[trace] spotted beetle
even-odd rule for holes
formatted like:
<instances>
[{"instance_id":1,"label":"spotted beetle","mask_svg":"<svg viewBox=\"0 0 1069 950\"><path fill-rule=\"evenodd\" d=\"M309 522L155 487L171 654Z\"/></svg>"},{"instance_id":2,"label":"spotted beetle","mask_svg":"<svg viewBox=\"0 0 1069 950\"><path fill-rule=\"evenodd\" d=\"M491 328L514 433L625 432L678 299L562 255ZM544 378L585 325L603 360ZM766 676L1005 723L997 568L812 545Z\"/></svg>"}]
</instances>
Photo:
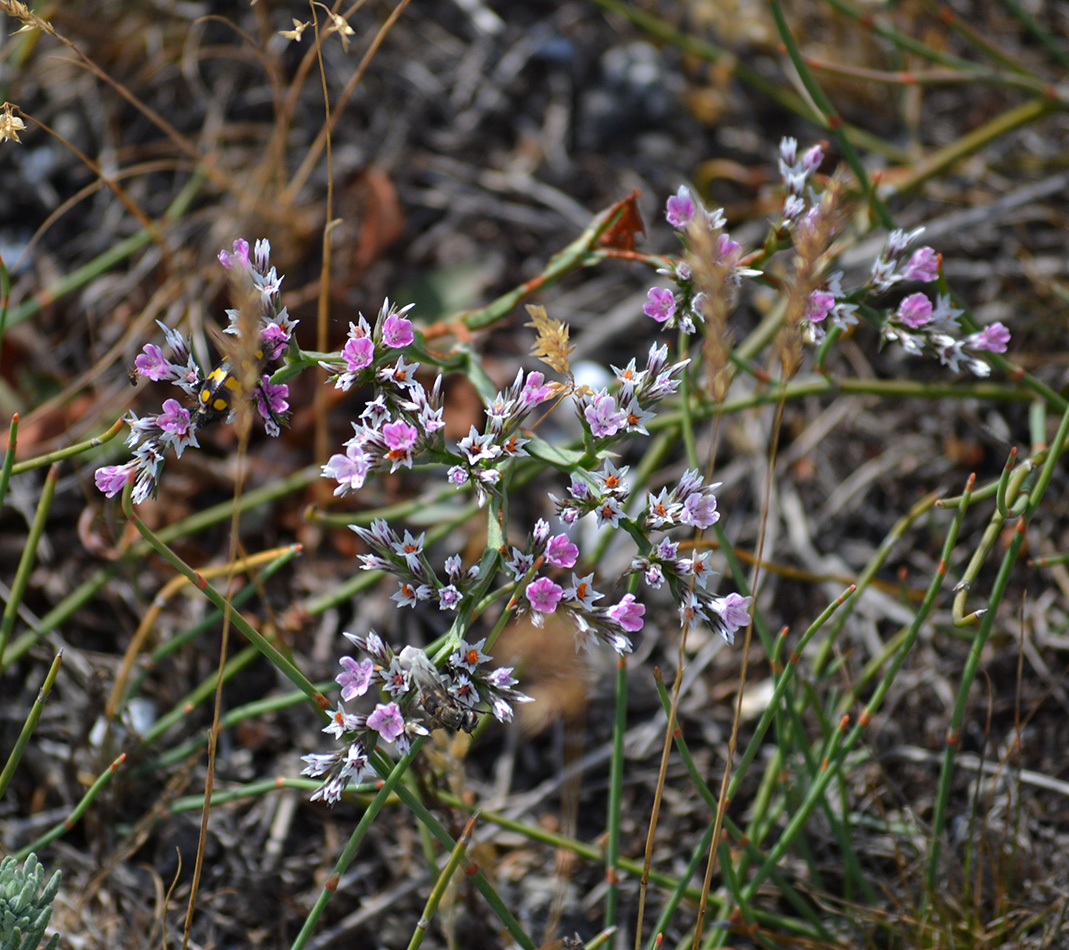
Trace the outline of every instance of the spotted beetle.
<instances>
[{"instance_id":1,"label":"spotted beetle","mask_svg":"<svg viewBox=\"0 0 1069 950\"><path fill-rule=\"evenodd\" d=\"M233 410L235 397L240 397L244 383L243 376L250 376L255 373L255 389L261 388L260 377L267 362L262 346L255 351L255 367L246 366L246 374L235 373L234 362L230 356L226 357L201 380L197 395L196 420L199 426L210 425L224 418ZM281 424L266 398L261 401L261 405L266 405L272 421L277 425Z\"/></svg>"}]
</instances>

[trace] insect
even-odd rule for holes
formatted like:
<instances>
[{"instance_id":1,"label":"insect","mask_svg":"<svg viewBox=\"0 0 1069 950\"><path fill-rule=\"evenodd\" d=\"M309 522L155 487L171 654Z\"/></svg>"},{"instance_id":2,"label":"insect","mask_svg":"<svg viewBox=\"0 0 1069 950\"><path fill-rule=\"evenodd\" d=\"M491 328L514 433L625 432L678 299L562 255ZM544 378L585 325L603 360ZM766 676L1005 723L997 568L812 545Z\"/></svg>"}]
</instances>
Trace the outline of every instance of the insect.
<instances>
[{"instance_id":1,"label":"insect","mask_svg":"<svg viewBox=\"0 0 1069 950\"><path fill-rule=\"evenodd\" d=\"M479 723L479 716L475 711L462 705L448 693L443 681L437 678L434 682L420 681L419 690L419 698L424 711L433 724L456 730L472 733Z\"/></svg>"},{"instance_id":2,"label":"insect","mask_svg":"<svg viewBox=\"0 0 1069 950\"><path fill-rule=\"evenodd\" d=\"M479 716L474 710L462 704L448 691L445 679L423 651L409 646L402 654L402 663L408 667L418 688L420 704L433 725L471 733L479 723Z\"/></svg>"},{"instance_id":3,"label":"insect","mask_svg":"<svg viewBox=\"0 0 1069 950\"><path fill-rule=\"evenodd\" d=\"M228 355L201 380L197 394L196 421L199 426L209 425L225 417L232 411L235 397L242 395L247 380L254 375L255 381L254 388L261 387L260 376L267 362L262 347L255 351L255 364L250 366L248 362L243 361L243 373L236 372L234 360ZM270 402L265 399L261 402L267 406L273 420L277 425L281 422L270 408Z\"/></svg>"}]
</instances>

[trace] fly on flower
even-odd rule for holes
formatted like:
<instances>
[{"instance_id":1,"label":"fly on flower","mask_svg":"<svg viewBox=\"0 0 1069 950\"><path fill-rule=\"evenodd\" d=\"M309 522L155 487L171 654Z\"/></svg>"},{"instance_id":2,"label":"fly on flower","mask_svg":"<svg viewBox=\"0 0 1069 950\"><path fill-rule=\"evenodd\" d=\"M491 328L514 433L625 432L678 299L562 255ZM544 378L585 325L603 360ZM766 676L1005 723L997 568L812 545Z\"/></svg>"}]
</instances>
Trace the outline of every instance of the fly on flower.
<instances>
[{"instance_id":1,"label":"fly on flower","mask_svg":"<svg viewBox=\"0 0 1069 950\"><path fill-rule=\"evenodd\" d=\"M444 683L437 677L432 681L420 684L419 693L420 704L433 725L472 733L481 721L477 712L463 706L449 694Z\"/></svg>"},{"instance_id":2,"label":"fly on flower","mask_svg":"<svg viewBox=\"0 0 1069 950\"><path fill-rule=\"evenodd\" d=\"M479 722L479 715L472 709L464 706L450 694L443 678L434 665L422 651L412 650L406 656L410 664L412 676L418 687L420 704L433 725L473 733Z\"/></svg>"}]
</instances>

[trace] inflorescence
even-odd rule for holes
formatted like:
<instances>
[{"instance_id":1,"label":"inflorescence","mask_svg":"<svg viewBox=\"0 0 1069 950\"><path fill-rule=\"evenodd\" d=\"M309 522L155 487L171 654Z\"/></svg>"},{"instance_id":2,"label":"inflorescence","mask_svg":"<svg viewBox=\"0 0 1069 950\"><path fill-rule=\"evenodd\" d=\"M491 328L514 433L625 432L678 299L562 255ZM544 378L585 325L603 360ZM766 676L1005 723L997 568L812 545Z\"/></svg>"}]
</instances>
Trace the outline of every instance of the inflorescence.
<instances>
[{"instance_id":1,"label":"inflorescence","mask_svg":"<svg viewBox=\"0 0 1069 950\"><path fill-rule=\"evenodd\" d=\"M729 644L750 621L752 597L717 591L709 555L698 543L685 558L671 531L704 532L720 520L715 484L689 468L675 484L633 500L626 467L616 464L624 440L646 436L658 402L678 391L691 360L670 361L664 344L618 368L611 386L594 391L576 384L568 366L567 328L530 308L538 335L535 353L565 380L549 382L541 371L518 372L512 383L486 402L485 423L454 443L446 442L442 374L425 386L410 309L385 301L372 323L360 315L337 358L321 361L335 388L373 387L349 438L321 469L339 497L357 492L371 476L420 466L456 491L471 492L480 506L505 501L517 462L535 455L564 478L566 490L546 497L560 529L540 517L529 531L466 567L454 552L436 568L422 533L398 532L382 519L352 528L366 548L359 556L360 568L393 576L397 584L392 599L398 607L435 607L453 618L452 632L435 661L414 645L396 651L375 633L345 635L367 658L341 657L340 698L325 730L341 743L333 753L306 755L304 774L324 779L312 798L336 803L346 788L377 776L372 757L381 742L403 755L431 727L473 731L485 713L504 723L512 719L514 703L526 701L510 668L489 668L491 637L468 643L468 627L500 593L510 595L505 611L540 626L554 613L570 623L578 650L605 643L622 656L632 650L631 636L643 629L647 607L636 594L642 589L668 592L683 627L702 622ZM902 285L940 281L941 258L928 246L912 249L922 231L893 231L862 285L844 291L841 272L826 272L838 223L834 189L815 190L824 151L817 145L799 157L794 139L783 139L779 156L785 204L773 228L777 241L792 240L801 261L811 261L797 313L810 341L817 344L867 318L878 325L882 340L982 376L991 372L982 352L1004 353L1010 334L999 322L964 337L949 294L908 293L892 309L874 310L866 300ZM197 447L196 430L231 412L235 395L252 400L269 433L277 435L289 392L262 373L289 347L295 324L278 301L281 278L268 265L269 245L259 240L251 262L247 242L239 241L219 260L253 287L259 300L258 337L248 348L256 378L252 387L242 386L231 359L206 374L179 333L163 327L173 358L149 343L136 361L138 375L174 383L197 401L192 409L167 399L161 414L140 419L130 413L132 462L97 470L96 485L112 497L135 472L134 502L156 493L166 451ZM643 311L662 326L694 334L731 301L744 279L764 276L726 232L723 211L705 209L685 185L667 201L666 217L683 242L684 254L660 270L675 288L651 287ZM629 589L608 605L596 585L592 551L584 561L578 526L583 519L629 536L637 549L622 579ZM531 413L548 402L570 404L583 430L582 452L532 444ZM365 715L345 708L370 692L384 699ZM241 333L241 310L230 310L229 334Z\"/></svg>"},{"instance_id":2,"label":"inflorescence","mask_svg":"<svg viewBox=\"0 0 1069 950\"><path fill-rule=\"evenodd\" d=\"M377 777L369 756L381 741L392 746L400 756L409 751L413 737L428 734L428 727L446 727L471 732L479 723L479 712L485 706L498 722L512 721L514 704L531 701L529 697L513 689L517 682L510 667L488 668L491 657L482 652L485 639L470 644L462 639L439 669L422 650L408 645L398 653L373 631L362 637L346 632L342 634L368 657L359 661L350 656L341 657L342 672L335 678L342 692L324 731L343 744L333 753L304 755L304 775L326 778L310 798L334 804L347 786ZM369 715L348 712L344 705L366 694L375 686L385 694L388 701L377 703Z\"/></svg>"},{"instance_id":3,"label":"inflorescence","mask_svg":"<svg viewBox=\"0 0 1069 950\"><path fill-rule=\"evenodd\" d=\"M95 472L96 487L110 498L122 491L132 473L136 473L131 497L136 504L156 495L167 452L172 449L178 458L188 446L199 447L197 431L224 418L230 423L236 411L234 396L251 400L269 435L277 438L288 408L288 385L274 383L261 371L277 361L288 347L298 321L292 320L278 296L282 279L269 264L270 246L266 240L257 241L251 262L247 241L235 240L232 252L220 251L219 260L231 273L239 287L247 287L254 296L257 340L241 340L243 324L242 309L227 309L230 324L224 332L238 337L238 354L227 357L211 371L206 371L192 354L190 341L158 321L173 354L169 359L156 344L146 344L134 363L137 376L156 381L169 381L195 400L192 408L175 399L166 399L159 414L140 418L131 411L125 418L131 430L125 443L134 450L134 459L124 464L103 466ZM253 381L247 388L247 377Z\"/></svg>"},{"instance_id":4,"label":"inflorescence","mask_svg":"<svg viewBox=\"0 0 1069 950\"><path fill-rule=\"evenodd\" d=\"M893 230L874 262L864 283L844 291L841 270L825 274L820 285L809 292L803 320L810 343L823 343L830 329L845 331L856 325L861 312L879 326L882 342L897 342L911 355L930 355L954 371L964 369L983 378L991 373L983 352L1005 353L1011 335L1003 324L996 322L973 333L962 335L961 310L952 306L950 294L937 293L934 301L924 292L909 293L894 308L877 310L866 307L869 296L886 293L900 284L935 283L940 277L941 257L929 246L909 250L923 234L923 227L911 231ZM824 195L813 188L812 181L824 158L823 148L814 145L799 158L795 139L783 138L780 148L779 165L784 188L784 204L778 225L797 245L827 227L828 210ZM691 244L696 229L711 234L715 260L706 263L722 272L727 285L737 287L742 278L762 276L761 272L746 265L741 247L726 234L723 210L708 211L685 185L667 201L666 219L677 231L686 248ZM644 312L658 323L692 333L703 319L705 300L686 255L660 271L675 284L675 290L655 286L648 291Z\"/></svg>"}]
</instances>

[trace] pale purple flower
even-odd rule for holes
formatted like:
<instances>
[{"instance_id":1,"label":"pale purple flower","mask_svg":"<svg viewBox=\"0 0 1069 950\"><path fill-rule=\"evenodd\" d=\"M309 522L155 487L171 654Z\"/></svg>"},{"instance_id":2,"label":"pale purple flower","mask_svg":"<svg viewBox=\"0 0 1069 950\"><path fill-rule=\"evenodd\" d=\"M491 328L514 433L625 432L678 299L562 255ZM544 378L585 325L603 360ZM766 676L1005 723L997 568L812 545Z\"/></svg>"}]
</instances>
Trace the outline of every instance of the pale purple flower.
<instances>
[{"instance_id":1,"label":"pale purple flower","mask_svg":"<svg viewBox=\"0 0 1069 950\"><path fill-rule=\"evenodd\" d=\"M590 426L592 435L597 438L612 436L627 425L627 418L625 413L618 409L614 398L603 391L595 394L592 401L584 410L584 416Z\"/></svg>"},{"instance_id":2,"label":"pale purple flower","mask_svg":"<svg viewBox=\"0 0 1069 950\"><path fill-rule=\"evenodd\" d=\"M687 497L683 503L683 509L680 513L679 518L680 522L701 529L705 529L716 523L720 516L716 509L717 505L715 496L711 493L695 492Z\"/></svg>"},{"instance_id":3,"label":"pale purple flower","mask_svg":"<svg viewBox=\"0 0 1069 950\"><path fill-rule=\"evenodd\" d=\"M374 711L367 717L367 726L375 731L387 742L391 743L404 733L404 720L399 707L395 702L384 704L377 704Z\"/></svg>"},{"instance_id":4,"label":"pale purple flower","mask_svg":"<svg viewBox=\"0 0 1069 950\"><path fill-rule=\"evenodd\" d=\"M533 610L546 614L554 612L563 594L563 589L549 578L541 577L529 584L525 591L525 595L529 601Z\"/></svg>"},{"instance_id":5,"label":"pale purple flower","mask_svg":"<svg viewBox=\"0 0 1069 950\"><path fill-rule=\"evenodd\" d=\"M359 489L363 486L369 469L369 460L358 444L351 443L347 445L345 455L336 454L331 457L327 464L323 465L321 470L323 477L334 479L340 483L334 491L334 496L340 496Z\"/></svg>"},{"instance_id":6,"label":"pale purple flower","mask_svg":"<svg viewBox=\"0 0 1069 950\"><path fill-rule=\"evenodd\" d=\"M348 656L342 656L339 661L344 671L335 677L336 682L342 687L341 696L342 701L349 702L355 698L364 695L370 686L374 673L374 662L370 659L365 659L359 662Z\"/></svg>"},{"instance_id":7,"label":"pale purple flower","mask_svg":"<svg viewBox=\"0 0 1069 950\"><path fill-rule=\"evenodd\" d=\"M233 252L228 252L224 249L219 252L218 259L222 266L228 269L236 265L239 266L249 267L249 246L247 241L243 239L238 239L233 242ZM259 241L256 248L259 252Z\"/></svg>"},{"instance_id":8,"label":"pale purple flower","mask_svg":"<svg viewBox=\"0 0 1069 950\"><path fill-rule=\"evenodd\" d=\"M644 313L651 318L660 323L665 323L671 319L675 313L676 301L672 291L666 288L654 287L647 292L648 301L643 307Z\"/></svg>"},{"instance_id":9,"label":"pale purple flower","mask_svg":"<svg viewBox=\"0 0 1069 950\"><path fill-rule=\"evenodd\" d=\"M744 597L735 591L722 598L715 598L714 605L727 625L731 627L733 631L743 628L750 622L750 610L753 601L753 597Z\"/></svg>"},{"instance_id":10,"label":"pale purple flower","mask_svg":"<svg viewBox=\"0 0 1069 950\"><path fill-rule=\"evenodd\" d=\"M969 336L963 343L974 350L982 350L997 353L1005 353L1010 337L1010 331L1000 322L996 322Z\"/></svg>"},{"instance_id":11,"label":"pale purple flower","mask_svg":"<svg viewBox=\"0 0 1069 950\"><path fill-rule=\"evenodd\" d=\"M582 501L586 500L589 496L590 491L588 483L574 474L570 480L569 489L569 494L577 500Z\"/></svg>"},{"instance_id":12,"label":"pale purple flower","mask_svg":"<svg viewBox=\"0 0 1069 950\"><path fill-rule=\"evenodd\" d=\"M533 406L551 397L553 390L552 384L544 383L544 374L538 371L532 371L528 375L519 397L522 404L526 406Z\"/></svg>"},{"instance_id":13,"label":"pale purple flower","mask_svg":"<svg viewBox=\"0 0 1069 950\"><path fill-rule=\"evenodd\" d=\"M507 691L513 686L519 683L517 679L511 675L513 671L513 667L499 667L492 670L486 674L486 683L491 687L498 690Z\"/></svg>"},{"instance_id":14,"label":"pale purple flower","mask_svg":"<svg viewBox=\"0 0 1069 950\"><path fill-rule=\"evenodd\" d=\"M122 491L131 472L138 468L136 460L121 465L103 466L95 471L94 477L96 488L110 498Z\"/></svg>"},{"instance_id":15,"label":"pale purple flower","mask_svg":"<svg viewBox=\"0 0 1069 950\"><path fill-rule=\"evenodd\" d=\"M817 290L811 292L808 299L806 310L804 315L805 319L812 323L817 323L822 321L827 317L835 303L834 295L825 290Z\"/></svg>"},{"instance_id":16,"label":"pale purple flower","mask_svg":"<svg viewBox=\"0 0 1069 950\"><path fill-rule=\"evenodd\" d=\"M623 596L620 602L607 610L607 615L624 630L632 633L640 631L644 623L643 617L645 612L645 606L636 600L633 594L628 593Z\"/></svg>"},{"instance_id":17,"label":"pale purple flower","mask_svg":"<svg viewBox=\"0 0 1069 950\"><path fill-rule=\"evenodd\" d=\"M457 489L462 488L467 482L469 478L467 471L462 467L458 465L454 465L447 470L447 480Z\"/></svg>"},{"instance_id":18,"label":"pale purple flower","mask_svg":"<svg viewBox=\"0 0 1069 950\"><path fill-rule=\"evenodd\" d=\"M455 585L451 584L442 588L438 591L439 603L440 610L456 610L462 598L460 590Z\"/></svg>"},{"instance_id":19,"label":"pale purple flower","mask_svg":"<svg viewBox=\"0 0 1069 950\"><path fill-rule=\"evenodd\" d=\"M668 538L664 538L654 547L654 555L660 560L667 562L674 561L678 556L678 543Z\"/></svg>"},{"instance_id":20,"label":"pale purple flower","mask_svg":"<svg viewBox=\"0 0 1069 950\"><path fill-rule=\"evenodd\" d=\"M938 256L932 247L925 246L917 250L911 255L902 272L905 279L926 282L934 281L938 276Z\"/></svg>"},{"instance_id":21,"label":"pale purple flower","mask_svg":"<svg viewBox=\"0 0 1069 950\"><path fill-rule=\"evenodd\" d=\"M896 316L905 324L912 329L916 329L931 322L933 309L931 302L924 293L915 293L906 297L900 304Z\"/></svg>"},{"instance_id":22,"label":"pale purple flower","mask_svg":"<svg viewBox=\"0 0 1069 950\"><path fill-rule=\"evenodd\" d=\"M669 224L677 228L685 228L695 216L696 208L688 186L682 185L674 196L668 197L666 205L666 218Z\"/></svg>"}]
</instances>

